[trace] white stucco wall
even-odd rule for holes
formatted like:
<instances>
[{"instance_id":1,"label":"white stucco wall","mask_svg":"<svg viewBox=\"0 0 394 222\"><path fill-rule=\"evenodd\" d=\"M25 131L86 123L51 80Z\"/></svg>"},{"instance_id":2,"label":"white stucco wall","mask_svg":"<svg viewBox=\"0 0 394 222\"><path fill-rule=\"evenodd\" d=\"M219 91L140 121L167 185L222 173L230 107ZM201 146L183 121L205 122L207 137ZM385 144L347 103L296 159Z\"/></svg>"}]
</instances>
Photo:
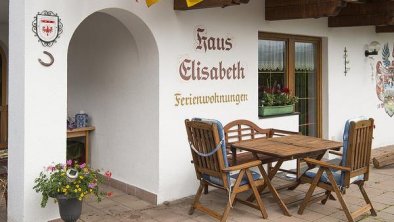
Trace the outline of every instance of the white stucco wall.
<instances>
[{"instance_id":1,"label":"white stucco wall","mask_svg":"<svg viewBox=\"0 0 394 222\"><path fill-rule=\"evenodd\" d=\"M370 79L370 70L368 61L363 55L367 43L376 40L382 44L389 41L392 45L393 34L375 34L373 27L327 28L327 18L269 22L264 20L264 1L252 0L247 4L233 7L186 11L173 11L173 1L162 1L148 9L143 2L125 0L113 1L100 0L76 1L61 1L37 0L33 3L22 0L11 1L10 72L10 173L10 190L9 221L29 221L33 218L39 221L55 218L57 214L53 205L46 209L39 209L39 196L31 189L34 179L43 166L53 161L59 162L65 159L65 119L67 107L67 53L70 40L78 25L91 13L107 8L122 8L133 13L106 11L124 23L135 40L139 55L139 60L145 63L148 73L154 73L158 70L159 82L148 77L142 80L154 83L158 90L159 116L148 112L143 118L153 118L153 132L150 138L157 138L158 156L157 164L158 174L157 180L145 181L141 188L157 193L159 203L194 194L197 183L193 167L190 163L190 152L183 123L184 119L198 116L218 119L225 123L238 118L244 118L263 124L257 116L257 31L275 32L323 37L323 102L324 118L323 134L326 138L340 140L345 120L354 116L365 115L372 116L376 121L374 147L390 144L394 143L393 139L390 135L393 120L381 109L377 109L378 100L375 91L375 82ZM36 13L44 10L53 10L61 16L64 26L64 32L56 44L48 49L54 54L56 61L53 66L46 68L38 64L37 59L46 48L41 46L31 32L31 22ZM245 69L245 78L240 80L228 80L186 81L181 79L178 71L181 61L186 58L198 60L205 66L217 66L221 60L226 66L240 61ZM228 103L188 106L175 106L175 93L201 95L242 93L248 95L248 100L239 104ZM202 51L195 48L195 27L205 27L208 36L231 38L234 47L228 51ZM349 51L351 69L345 78L343 72L343 52L345 45ZM150 42L157 42L158 60L151 59L153 55L145 52L153 52L156 45ZM119 171L119 179L134 180L125 176ZM131 149L129 153L124 153L124 158L128 158L135 151ZM49 129L45 134L36 129ZM152 31L153 37L145 34L148 30ZM92 160L94 164L105 163L98 160ZM145 98L157 95L153 92ZM122 167L120 162L113 167ZM293 124L297 121L293 120L288 123Z\"/></svg>"},{"instance_id":2,"label":"white stucco wall","mask_svg":"<svg viewBox=\"0 0 394 222\"><path fill-rule=\"evenodd\" d=\"M93 167L99 167L113 172L113 178L144 189L153 193L157 193L158 182L158 137L152 137L152 131L158 130L156 118L146 118L147 115L158 116L158 73L150 73L145 71L145 64L140 61L138 49L134 38L127 28L115 18L103 13L95 13L85 20L78 28L70 44L68 56L68 114L73 115L83 109L90 116L91 124L97 128L92 134L90 147L91 153L90 159ZM152 92L156 92L155 96L147 96Z\"/></svg>"}]
</instances>

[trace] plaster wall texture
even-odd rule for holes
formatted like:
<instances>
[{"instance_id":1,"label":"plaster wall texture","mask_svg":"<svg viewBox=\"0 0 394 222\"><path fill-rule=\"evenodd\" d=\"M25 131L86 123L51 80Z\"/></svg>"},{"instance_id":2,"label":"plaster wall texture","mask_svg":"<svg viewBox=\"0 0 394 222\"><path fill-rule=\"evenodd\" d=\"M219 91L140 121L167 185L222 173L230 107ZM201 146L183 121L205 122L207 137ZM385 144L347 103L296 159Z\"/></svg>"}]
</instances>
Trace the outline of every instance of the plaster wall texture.
<instances>
[{"instance_id":1,"label":"plaster wall texture","mask_svg":"<svg viewBox=\"0 0 394 222\"><path fill-rule=\"evenodd\" d=\"M96 11L103 10L123 22L134 38L140 56L138 61L144 61L149 72L159 75L159 82L155 83L155 78L149 77L144 80L154 82L159 90L158 96L159 114L147 114L144 118L154 118L152 129L157 129L150 138L159 138L154 149L158 150L158 181L145 181L141 188L150 189L158 195L158 203L194 194L197 184L193 168L189 161L191 157L187 143L183 120L197 116L220 119L224 124L234 119L243 118L259 123L262 127L272 124L273 128L277 124L257 118L257 32L262 31L315 36L323 37L323 105L324 119L323 134L325 138L340 140L345 120L354 116L367 115L376 119L375 147L394 143L390 133L393 120L381 109L377 109L378 100L375 91L375 82L371 80L369 62L363 55L367 43L375 40L382 43L392 42L393 34L375 34L373 27L335 28L327 28L327 18L270 22L264 20L264 1L251 0L249 4L233 7L175 12L171 1L162 1L148 9L142 2L123 0L114 1L92 0L82 2L76 0L57 2L46 0L36 0L33 4L27 1L17 0L11 2L10 19L12 24L10 40L11 75L15 75L10 80L10 99L15 101L9 107L15 111L10 117L10 145L13 149L10 170L17 174L9 176L11 188L9 217L10 221L31 221L32 217L40 221L56 217L52 206L46 209L39 209L39 196L32 191L32 181L44 165L52 161L59 162L65 159L65 119L67 107L67 57L68 45L75 30L86 17ZM46 69L36 62L43 49L31 32L31 20L37 12L45 9L57 12L62 18L65 30L58 42L50 49L57 59L55 65ZM181 79L178 70L181 63L186 58L199 61L205 66L217 66L220 61L227 65L241 62L245 69L245 78L240 80L228 80L186 81ZM248 100L239 104L228 103L188 106L176 106L175 94L210 95L216 93L224 94L242 93L247 95ZM231 37L233 45L231 51L208 51L196 50L195 27L204 27L208 36ZM345 45L349 51L351 69L345 78L343 72L343 52ZM131 150L122 156L140 155L143 151ZM92 160L99 167L104 167L105 160ZM118 12L107 8L121 8L132 13ZM293 128L297 121L292 119L285 128ZM153 93L146 96L148 102L157 94ZM145 51L154 52L157 45L157 54L142 53ZM52 129L44 134L38 128L43 129ZM158 61L150 58L158 54ZM129 179L119 174L119 178ZM152 37L146 33L151 30Z\"/></svg>"}]
</instances>

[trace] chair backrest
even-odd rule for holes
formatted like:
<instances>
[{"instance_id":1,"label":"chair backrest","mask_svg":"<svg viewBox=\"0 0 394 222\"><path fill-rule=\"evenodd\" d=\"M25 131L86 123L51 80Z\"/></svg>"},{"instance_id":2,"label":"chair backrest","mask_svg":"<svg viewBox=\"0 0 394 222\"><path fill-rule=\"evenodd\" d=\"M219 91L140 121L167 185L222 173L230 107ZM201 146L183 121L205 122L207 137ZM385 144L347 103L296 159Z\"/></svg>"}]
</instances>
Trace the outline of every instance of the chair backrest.
<instances>
[{"instance_id":1,"label":"chair backrest","mask_svg":"<svg viewBox=\"0 0 394 222\"><path fill-rule=\"evenodd\" d=\"M269 129L263 129L259 127L254 123L248 120L240 119L239 120L235 120L229 123L224 126L224 132L226 144L228 144L228 149L230 148L229 145L231 143L240 141L253 139L267 137L267 138L271 136L271 130Z\"/></svg>"},{"instance_id":2,"label":"chair backrest","mask_svg":"<svg viewBox=\"0 0 394 222\"><path fill-rule=\"evenodd\" d=\"M364 181L368 180L369 174L369 166L371 154L374 124L374 120L371 118L360 117L362 118L352 119L347 121L345 127L344 133L343 150L342 165L351 168L351 171L343 173L344 177L343 182L346 187L350 185L351 178L362 175Z\"/></svg>"},{"instance_id":3,"label":"chair backrest","mask_svg":"<svg viewBox=\"0 0 394 222\"><path fill-rule=\"evenodd\" d=\"M228 162L226 152L226 147L223 132L223 128L220 122L215 120L201 119L194 119L192 120L185 120L185 124L194 164L197 177L199 180L205 176L210 176L218 178L222 180L225 187L229 186L230 180L228 173L223 173L222 169L228 167Z\"/></svg>"}]
</instances>

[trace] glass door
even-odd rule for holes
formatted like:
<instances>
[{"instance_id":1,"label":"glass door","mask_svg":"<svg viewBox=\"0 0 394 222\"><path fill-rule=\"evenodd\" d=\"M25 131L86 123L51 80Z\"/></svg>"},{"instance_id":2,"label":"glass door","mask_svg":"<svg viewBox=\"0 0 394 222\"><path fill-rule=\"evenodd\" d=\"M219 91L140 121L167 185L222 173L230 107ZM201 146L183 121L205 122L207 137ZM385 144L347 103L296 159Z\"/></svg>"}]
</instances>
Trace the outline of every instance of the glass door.
<instances>
[{"instance_id":1,"label":"glass door","mask_svg":"<svg viewBox=\"0 0 394 222\"><path fill-rule=\"evenodd\" d=\"M295 56L294 60L295 76L295 95L299 97L299 101L295 106L296 111L300 113L299 124L299 131L304 135L319 136L319 132L318 125L319 121L318 118L318 100L320 91L318 87L318 75L317 52L317 44L310 42L295 42Z\"/></svg>"}]
</instances>

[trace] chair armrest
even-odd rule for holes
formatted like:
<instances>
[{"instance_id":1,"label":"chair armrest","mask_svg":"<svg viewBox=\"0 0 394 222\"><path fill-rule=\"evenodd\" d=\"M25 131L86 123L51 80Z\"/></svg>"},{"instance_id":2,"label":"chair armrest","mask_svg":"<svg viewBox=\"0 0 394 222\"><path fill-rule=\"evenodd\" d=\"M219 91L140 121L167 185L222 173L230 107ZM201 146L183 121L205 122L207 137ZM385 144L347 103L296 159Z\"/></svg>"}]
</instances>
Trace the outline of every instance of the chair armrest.
<instances>
[{"instance_id":1,"label":"chair armrest","mask_svg":"<svg viewBox=\"0 0 394 222\"><path fill-rule=\"evenodd\" d=\"M283 134L295 135L300 134L301 134L300 132L296 132L292 131L282 130L273 128L269 129L271 130L271 135L276 135L283 136Z\"/></svg>"},{"instance_id":2,"label":"chair armrest","mask_svg":"<svg viewBox=\"0 0 394 222\"><path fill-rule=\"evenodd\" d=\"M339 156L343 156L343 153L339 151L331 150L329 150L329 153L332 154Z\"/></svg>"},{"instance_id":3,"label":"chair armrest","mask_svg":"<svg viewBox=\"0 0 394 222\"><path fill-rule=\"evenodd\" d=\"M335 165L330 164L326 162L317 160L315 159L308 158L304 158L304 161L310 164L321 166L327 168L338 170L349 171L351 171L352 170L348 167L341 166Z\"/></svg>"},{"instance_id":4,"label":"chair armrest","mask_svg":"<svg viewBox=\"0 0 394 222\"><path fill-rule=\"evenodd\" d=\"M223 169L222 171L225 172L238 171L236 170L247 169L253 167L258 166L262 164L262 161L258 160L256 160L242 164L229 167Z\"/></svg>"}]
</instances>

